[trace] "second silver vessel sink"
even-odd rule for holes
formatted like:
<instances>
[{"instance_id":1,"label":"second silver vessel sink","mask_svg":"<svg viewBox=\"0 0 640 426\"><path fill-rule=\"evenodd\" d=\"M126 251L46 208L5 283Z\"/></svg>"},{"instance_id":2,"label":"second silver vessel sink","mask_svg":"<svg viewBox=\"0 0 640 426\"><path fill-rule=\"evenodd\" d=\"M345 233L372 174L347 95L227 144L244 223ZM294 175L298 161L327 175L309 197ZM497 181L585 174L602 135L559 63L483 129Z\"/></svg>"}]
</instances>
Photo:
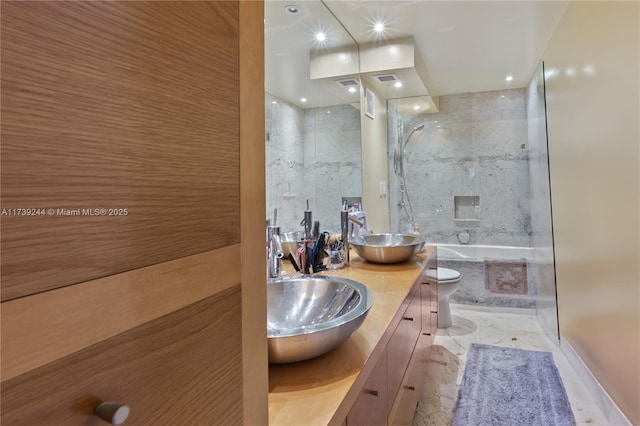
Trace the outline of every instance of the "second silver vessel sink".
<instances>
[{"instance_id":1,"label":"second silver vessel sink","mask_svg":"<svg viewBox=\"0 0 640 426\"><path fill-rule=\"evenodd\" d=\"M421 239L419 235L409 234L399 234L383 233L381 234L371 234L359 236L350 241L350 245L354 247L359 256L370 262L381 263L397 263L404 262L410 259L418 253L424 248L425 242Z\"/></svg>"},{"instance_id":2,"label":"second silver vessel sink","mask_svg":"<svg viewBox=\"0 0 640 426\"><path fill-rule=\"evenodd\" d=\"M351 280L333 277L319 276L309 276L270 280L267 285L268 311L267 319L269 363L287 363L309 359L323 354L340 345L361 325L373 303L374 299L372 291L362 284Z\"/></svg>"}]
</instances>

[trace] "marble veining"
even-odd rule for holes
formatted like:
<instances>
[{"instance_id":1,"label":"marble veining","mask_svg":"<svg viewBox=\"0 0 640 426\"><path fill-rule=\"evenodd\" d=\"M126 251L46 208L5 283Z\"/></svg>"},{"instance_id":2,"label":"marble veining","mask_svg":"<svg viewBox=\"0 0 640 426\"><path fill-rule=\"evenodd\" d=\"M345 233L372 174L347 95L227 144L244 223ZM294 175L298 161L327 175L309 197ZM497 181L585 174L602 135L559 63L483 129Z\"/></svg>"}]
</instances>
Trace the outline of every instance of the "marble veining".
<instances>
[{"instance_id":1,"label":"marble veining","mask_svg":"<svg viewBox=\"0 0 640 426\"><path fill-rule=\"evenodd\" d=\"M566 391L578 426L595 425L609 425L608 421L559 347L550 340L540 326L535 315L514 313L490 312L477 309L475 307L451 304L453 324L451 328L439 329L430 353L426 379L413 421L413 426L441 426L451 424L459 386L462 379L467 352L471 343L479 343L523 349L548 351L552 353Z\"/></svg>"},{"instance_id":2,"label":"marble veining","mask_svg":"<svg viewBox=\"0 0 640 426\"><path fill-rule=\"evenodd\" d=\"M358 110L349 105L302 109L267 93L265 97L266 115L266 161L267 217L271 217L274 207L278 209L278 222L282 232L302 230L300 223L308 199L314 220L319 220L323 231L339 232L340 226L341 197L362 196L361 174L360 115Z\"/></svg>"},{"instance_id":3,"label":"marble veining","mask_svg":"<svg viewBox=\"0 0 640 426\"><path fill-rule=\"evenodd\" d=\"M425 128L414 135L406 148L405 163L407 186L421 234L431 243L459 244L458 233L464 229L472 235L471 244L511 246L529 246L531 229L528 137L526 89L507 90L440 96L440 113L403 117L393 107L389 107L389 123L388 128L390 168L389 190L391 230L399 233L410 228L405 210L398 206L399 177L393 173L393 152L398 142L397 120L402 120L405 137L417 125L424 124ZM455 221L454 196L479 196L479 222Z\"/></svg>"}]
</instances>

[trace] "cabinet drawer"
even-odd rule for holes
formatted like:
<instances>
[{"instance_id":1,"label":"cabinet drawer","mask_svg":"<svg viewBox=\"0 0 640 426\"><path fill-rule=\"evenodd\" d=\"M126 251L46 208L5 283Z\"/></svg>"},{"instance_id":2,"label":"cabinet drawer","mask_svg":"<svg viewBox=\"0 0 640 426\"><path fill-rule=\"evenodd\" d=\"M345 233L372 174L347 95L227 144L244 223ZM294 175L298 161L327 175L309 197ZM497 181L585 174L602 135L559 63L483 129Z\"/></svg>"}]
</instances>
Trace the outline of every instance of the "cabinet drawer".
<instances>
[{"instance_id":1,"label":"cabinet drawer","mask_svg":"<svg viewBox=\"0 0 640 426\"><path fill-rule=\"evenodd\" d=\"M387 348L388 352L389 388L389 394L393 397L397 392L408 364L410 358L421 330L421 307L420 286L415 286L410 295L410 302L408 307L390 339ZM391 399L387 408L390 408L393 401Z\"/></svg>"},{"instance_id":2,"label":"cabinet drawer","mask_svg":"<svg viewBox=\"0 0 640 426\"><path fill-rule=\"evenodd\" d=\"M430 327L431 333L430 331L431 338L431 342L434 343L437 334L438 322L438 314L437 312L433 312L429 314L430 318Z\"/></svg>"},{"instance_id":3,"label":"cabinet drawer","mask_svg":"<svg viewBox=\"0 0 640 426\"><path fill-rule=\"evenodd\" d=\"M422 282L421 287L420 285L422 304L422 332L429 334L431 331L431 313L437 311L437 293L435 289L437 286L437 284L429 282ZM435 304L434 305L433 300L436 300Z\"/></svg>"},{"instance_id":4,"label":"cabinet drawer","mask_svg":"<svg viewBox=\"0 0 640 426\"><path fill-rule=\"evenodd\" d=\"M70 426L77 425L88 426L106 424L92 414L94 407L103 401L113 401L128 405L131 411L125 425L196 424L240 424L242 420L242 397L241 306L240 285L231 288L46 365L2 383L2 426L49 424Z\"/></svg>"},{"instance_id":5,"label":"cabinet drawer","mask_svg":"<svg viewBox=\"0 0 640 426\"><path fill-rule=\"evenodd\" d=\"M427 335L420 335L417 342L401 384L400 388L394 402L389 416L388 425L411 425L424 382L425 378L431 345L431 336Z\"/></svg>"},{"instance_id":6,"label":"cabinet drawer","mask_svg":"<svg viewBox=\"0 0 640 426\"><path fill-rule=\"evenodd\" d=\"M350 411L347 417L347 426L382 426L386 425L388 403L387 372L387 350L385 349L375 366L356 401Z\"/></svg>"}]
</instances>

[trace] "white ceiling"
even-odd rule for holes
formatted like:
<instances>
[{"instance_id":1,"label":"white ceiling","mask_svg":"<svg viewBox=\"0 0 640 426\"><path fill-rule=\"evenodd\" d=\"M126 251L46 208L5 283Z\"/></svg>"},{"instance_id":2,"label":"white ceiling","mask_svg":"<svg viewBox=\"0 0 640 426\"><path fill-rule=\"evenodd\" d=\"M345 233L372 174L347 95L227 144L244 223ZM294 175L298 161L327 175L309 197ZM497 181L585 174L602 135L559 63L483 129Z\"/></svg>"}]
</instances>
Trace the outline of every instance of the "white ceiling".
<instances>
[{"instance_id":1,"label":"white ceiling","mask_svg":"<svg viewBox=\"0 0 640 426\"><path fill-rule=\"evenodd\" d=\"M567 1L405 1L325 0L325 4L359 44L414 36L416 47L424 61L433 86L433 95L441 95L523 87L527 85L550 37L567 5ZM303 107L329 105L343 102L337 96L328 96L326 88L316 90L309 78L309 50L313 49L312 28L321 25L319 19L329 22L332 18L320 2L294 0L280 1L266 0L265 5L266 89L271 93ZM371 28L373 23L380 20L385 23L387 30L383 38L376 38ZM297 4L307 16L293 16L284 12L284 5ZM298 99L303 96L310 100L302 105ZM504 81L507 75L513 75L513 82Z\"/></svg>"},{"instance_id":2,"label":"white ceiling","mask_svg":"<svg viewBox=\"0 0 640 426\"><path fill-rule=\"evenodd\" d=\"M265 85L266 91L302 108L338 105L358 101L360 96L349 95L345 89L332 81L310 80L310 66L309 57L310 51L334 48L356 43L325 6L318 0L311 1L289 0L266 0L265 5ZM321 45L314 40L314 34L321 29L327 36L327 41ZM285 7L293 4L299 7L299 13L294 15L287 12ZM307 99L306 103L299 100L303 98Z\"/></svg>"}]
</instances>

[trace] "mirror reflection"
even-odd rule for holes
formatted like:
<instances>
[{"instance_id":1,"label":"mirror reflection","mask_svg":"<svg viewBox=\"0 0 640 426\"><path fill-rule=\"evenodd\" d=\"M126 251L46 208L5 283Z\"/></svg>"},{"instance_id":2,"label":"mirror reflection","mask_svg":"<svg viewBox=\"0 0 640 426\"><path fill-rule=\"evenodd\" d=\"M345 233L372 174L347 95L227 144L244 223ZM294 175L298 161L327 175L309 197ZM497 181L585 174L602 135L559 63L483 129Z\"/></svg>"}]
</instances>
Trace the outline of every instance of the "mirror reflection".
<instances>
[{"instance_id":1,"label":"mirror reflection","mask_svg":"<svg viewBox=\"0 0 640 426\"><path fill-rule=\"evenodd\" d=\"M344 198L360 198L362 193L360 116L359 106L360 83L357 75L344 75L344 68L332 75L332 68L344 66L348 69L358 70L357 56L342 52L357 51L357 45L340 24L320 1L304 2L293 12L286 7L291 3L270 1L265 3L266 175L266 192L267 218L272 218L274 209L278 209L278 224L282 233L303 230L300 224L308 199L314 220L320 221L322 231L338 232L340 228L340 212ZM315 59L313 72L315 79L311 79L312 69L311 58ZM320 32L325 36L322 42L317 39Z\"/></svg>"}]
</instances>

